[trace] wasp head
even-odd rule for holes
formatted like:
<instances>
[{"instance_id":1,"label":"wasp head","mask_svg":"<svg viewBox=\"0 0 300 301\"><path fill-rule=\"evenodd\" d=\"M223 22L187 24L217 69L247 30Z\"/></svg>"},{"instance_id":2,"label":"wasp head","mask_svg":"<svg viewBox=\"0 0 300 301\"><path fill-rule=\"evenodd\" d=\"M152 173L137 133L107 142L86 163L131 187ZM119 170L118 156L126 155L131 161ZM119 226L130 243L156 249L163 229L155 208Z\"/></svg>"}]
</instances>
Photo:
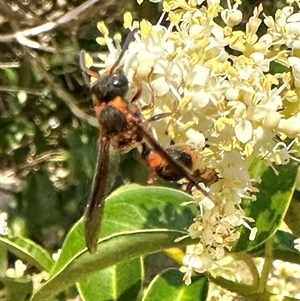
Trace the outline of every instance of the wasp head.
<instances>
[{"instance_id":1,"label":"wasp head","mask_svg":"<svg viewBox=\"0 0 300 301\"><path fill-rule=\"evenodd\" d=\"M108 102L115 98L117 96L121 96L123 99L128 90L128 80L125 75L122 69L118 69L113 72L114 73L109 73L102 76L98 82L92 88L93 93L96 95L97 99L101 101L102 102Z\"/></svg>"}]
</instances>

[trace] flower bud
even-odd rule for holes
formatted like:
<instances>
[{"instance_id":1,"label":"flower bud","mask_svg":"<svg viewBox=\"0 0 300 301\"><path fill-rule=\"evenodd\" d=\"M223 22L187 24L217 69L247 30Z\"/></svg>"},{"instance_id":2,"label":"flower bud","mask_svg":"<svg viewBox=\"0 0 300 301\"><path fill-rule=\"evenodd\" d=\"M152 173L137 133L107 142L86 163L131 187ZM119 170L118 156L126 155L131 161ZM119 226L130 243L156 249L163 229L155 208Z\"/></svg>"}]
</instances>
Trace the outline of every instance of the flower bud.
<instances>
[{"instance_id":1,"label":"flower bud","mask_svg":"<svg viewBox=\"0 0 300 301\"><path fill-rule=\"evenodd\" d=\"M232 10L225 9L221 14L222 20L223 18L224 23L230 27L232 27L238 24L242 21L243 15L241 11L236 9L230 9Z\"/></svg>"},{"instance_id":2,"label":"flower bud","mask_svg":"<svg viewBox=\"0 0 300 301\"><path fill-rule=\"evenodd\" d=\"M280 113L272 111L267 113L262 122L263 126L269 129L273 129L277 127L280 121L281 117Z\"/></svg>"}]
</instances>

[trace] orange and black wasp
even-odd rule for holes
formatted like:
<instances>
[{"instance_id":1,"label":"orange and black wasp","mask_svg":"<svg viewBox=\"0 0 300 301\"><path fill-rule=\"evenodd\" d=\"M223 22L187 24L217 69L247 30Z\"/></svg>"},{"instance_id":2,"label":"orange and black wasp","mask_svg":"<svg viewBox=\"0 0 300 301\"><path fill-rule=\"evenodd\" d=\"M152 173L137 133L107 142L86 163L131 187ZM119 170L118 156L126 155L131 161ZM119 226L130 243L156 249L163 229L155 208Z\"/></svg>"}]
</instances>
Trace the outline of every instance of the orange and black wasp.
<instances>
[{"instance_id":1,"label":"orange and black wasp","mask_svg":"<svg viewBox=\"0 0 300 301\"><path fill-rule=\"evenodd\" d=\"M164 161L165 168L183 176L206 196L209 194L198 184L199 180L195 175L190 165L181 160L177 160L178 158L161 146L149 131L149 122L144 122L139 108L134 102L141 95L141 88L139 88L131 102L126 101L125 96L129 88L129 82L123 71L119 66L127 48L137 30L133 30L128 36L119 57L108 73L101 76L87 68L84 63L84 52L81 52L80 61L81 66L86 75L92 76L99 79L91 88L91 95L96 116L99 122L100 132L99 147L96 170L94 176L92 189L89 201L84 215L85 219L85 238L87 247L90 253L95 253L97 246L98 234L100 230L102 216L104 209L104 200L109 192L108 189L109 185L108 180L110 149L111 146L119 152L125 154L142 143L144 143ZM157 118L151 118L154 120L161 118L161 115ZM157 170L158 176L163 176Z\"/></svg>"},{"instance_id":2,"label":"orange and black wasp","mask_svg":"<svg viewBox=\"0 0 300 301\"><path fill-rule=\"evenodd\" d=\"M186 174L185 170L179 170L173 166L168 163L170 162L166 160L159 154L161 153L156 152L145 143L143 141L141 156L145 164L149 170L149 175L148 184L152 184L156 180L157 176L167 181L172 181L177 182L182 179L186 178ZM215 170L211 168L205 168L201 171L196 168L196 160L195 150L191 147L187 145L172 145L165 149L169 156L193 172L193 176L197 179L198 183L202 183L208 187L219 179L217 174ZM185 191L191 194L191 190L194 185L194 182L189 181Z\"/></svg>"}]
</instances>

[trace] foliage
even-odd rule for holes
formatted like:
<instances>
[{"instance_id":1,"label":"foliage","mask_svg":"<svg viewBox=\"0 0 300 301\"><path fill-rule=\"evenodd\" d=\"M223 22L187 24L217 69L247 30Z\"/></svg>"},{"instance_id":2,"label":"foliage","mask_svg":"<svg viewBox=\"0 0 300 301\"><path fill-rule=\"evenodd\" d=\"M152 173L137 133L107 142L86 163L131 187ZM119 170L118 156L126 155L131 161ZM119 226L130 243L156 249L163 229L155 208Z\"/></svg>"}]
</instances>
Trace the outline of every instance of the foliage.
<instances>
[{"instance_id":1,"label":"foliage","mask_svg":"<svg viewBox=\"0 0 300 301\"><path fill-rule=\"evenodd\" d=\"M136 19L157 22L161 6L145 1L141 7L131 1L123 2L122 7L114 0L106 1L41 1L37 3L33 1L1 1L1 36L0 103L1 107L0 128L1 195L0 210L8 213L9 235L1 228L6 221L0 218L1 300L27 300L38 301L75 299L78 293L83 300L208 300L208 291L214 284L247 300L269 300L280 294L269 291L268 276L271 271L270 266L276 259L300 265L300 252L295 249L293 241L298 235L300 216L291 213L289 208L298 208L299 196L295 189L299 167L297 163L291 162L278 168L279 176L275 175L274 170L258 160L251 162L250 175L262 179L255 203L245 201L242 205L247 217L254 218L258 233L253 241L249 241L249 230L241 226L241 236L231 251L206 273L193 274L189 287L182 280L184 275L179 269L184 257L184 249L196 242L185 235L197 212L194 206L182 206L182 202L194 202L193 198L177 189L170 188L178 185L159 181L156 186L146 186L147 176L146 168L141 164L137 149L122 157L112 194L107 197L97 253L92 255L87 252L84 241L82 216L88 197L94 170L97 147L98 125L91 106L90 93L79 68L79 50L84 49L93 53L107 50L94 42L98 35L97 22L101 20L114 32L128 33L122 28L122 10L130 10ZM235 267L241 261L248 273L238 282L235 277L240 270ZM244 2L245 21L253 10L252 2ZM256 258L265 258L265 265L260 276L256 262ZM265 5L265 11L272 15L283 3L276 1L278 7ZM295 237L282 228L283 220L293 229ZM278 68L272 64L273 73L286 72ZM123 185L128 182L145 185ZM19 259L23 261L24 265L18 268Z\"/></svg>"}]
</instances>

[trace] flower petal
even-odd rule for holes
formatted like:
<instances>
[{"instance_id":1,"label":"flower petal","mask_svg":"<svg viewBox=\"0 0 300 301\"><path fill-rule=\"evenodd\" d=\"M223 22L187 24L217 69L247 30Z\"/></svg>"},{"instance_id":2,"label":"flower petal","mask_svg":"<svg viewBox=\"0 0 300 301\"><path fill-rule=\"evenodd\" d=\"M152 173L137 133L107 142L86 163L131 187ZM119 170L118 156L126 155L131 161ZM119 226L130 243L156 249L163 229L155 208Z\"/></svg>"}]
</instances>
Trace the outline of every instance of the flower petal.
<instances>
[{"instance_id":1,"label":"flower petal","mask_svg":"<svg viewBox=\"0 0 300 301\"><path fill-rule=\"evenodd\" d=\"M238 123L235 127L235 134L237 138L240 142L244 143L248 142L251 138L252 137L253 129L252 123L248 120L242 120L242 121Z\"/></svg>"}]
</instances>

